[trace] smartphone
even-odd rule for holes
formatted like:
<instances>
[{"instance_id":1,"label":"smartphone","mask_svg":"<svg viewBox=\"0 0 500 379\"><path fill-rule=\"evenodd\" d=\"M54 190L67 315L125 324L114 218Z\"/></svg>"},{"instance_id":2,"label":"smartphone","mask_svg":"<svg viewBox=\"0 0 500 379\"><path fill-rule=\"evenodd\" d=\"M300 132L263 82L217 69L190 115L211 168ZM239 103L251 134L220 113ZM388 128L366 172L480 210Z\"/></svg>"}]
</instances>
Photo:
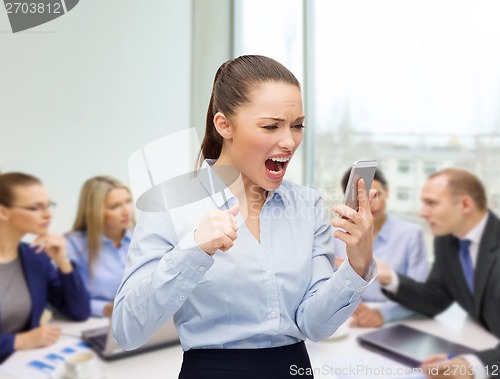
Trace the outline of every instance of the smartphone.
<instances>
[{"instance_id":1,"label":"smartphone","mask_svg":"<svg viewBox=\"0 0 500 379\"><path fill-rule=\"evenodd\" d=\"M366 185L367 193L369 194L377 167L377 160L360 160L353 163L350 173L345 193L344 199L344 203L353 209L358 210L359 206L358 201L358 180L363 179Z\"/></svg>"}]
</instances>

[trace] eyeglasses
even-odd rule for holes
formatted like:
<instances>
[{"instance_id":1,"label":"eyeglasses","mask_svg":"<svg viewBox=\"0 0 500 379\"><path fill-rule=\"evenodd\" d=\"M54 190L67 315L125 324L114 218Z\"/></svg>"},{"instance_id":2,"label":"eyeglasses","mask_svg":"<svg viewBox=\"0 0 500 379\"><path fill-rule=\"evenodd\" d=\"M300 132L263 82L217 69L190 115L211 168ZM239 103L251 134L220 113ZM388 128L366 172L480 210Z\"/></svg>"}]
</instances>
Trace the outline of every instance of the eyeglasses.
<instances>
[{"instance_id":1,"label":"eyeglasses","mask_svg":"<svg viewBox=\"0 0 500 379\"><path fill-rule=\"evenodd\" d=\"M16 208L26 210L32 212L42 212L48 210L54 209L55 208L57 204L51 201L45 205L27 206L11 206L8 208Z\"/></svg>"}]
</instances>

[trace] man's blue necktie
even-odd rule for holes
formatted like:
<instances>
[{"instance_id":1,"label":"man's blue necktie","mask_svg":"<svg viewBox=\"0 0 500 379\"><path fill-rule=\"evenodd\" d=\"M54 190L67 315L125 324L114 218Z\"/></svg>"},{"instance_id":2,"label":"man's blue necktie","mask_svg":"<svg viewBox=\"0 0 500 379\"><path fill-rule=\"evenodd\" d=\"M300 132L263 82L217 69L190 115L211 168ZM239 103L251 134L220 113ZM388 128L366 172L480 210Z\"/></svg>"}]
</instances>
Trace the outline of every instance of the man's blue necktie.
<instances>
[{"instance_id":1,"label":"man's blue necktie","mask_svg":"<svg viewBox=\"0 0 500 379\"><path fill-rule=\"evenodd\" d=\"M463 272L468 286L471 293L473 293L474 274L474 270L469 249L471 241L466 239L464 240L459 240L459 257Z\"/></svg>"}]
</instances>

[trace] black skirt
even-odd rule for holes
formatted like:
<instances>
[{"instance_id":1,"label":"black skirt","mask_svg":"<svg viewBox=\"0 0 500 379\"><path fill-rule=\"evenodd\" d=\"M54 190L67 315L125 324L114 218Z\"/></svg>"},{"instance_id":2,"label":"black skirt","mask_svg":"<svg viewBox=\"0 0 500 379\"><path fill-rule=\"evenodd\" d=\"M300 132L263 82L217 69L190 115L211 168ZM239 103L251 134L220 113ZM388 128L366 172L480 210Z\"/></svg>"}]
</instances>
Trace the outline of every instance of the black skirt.
<instances>
[{"instance_id":1,"label":"black skirt","mask_svg":"<svg viewBox=\"0 0 500 379\"><path fill-rule=\"evenodd\" d=\"M301 379L309 379L313 378L310 360L304 342L298 343L281 347L271 348L243 349L195 349L184 352L183 361L179 379L273 379L296 378L299 371Z\"/></svg>"}]
</instances>

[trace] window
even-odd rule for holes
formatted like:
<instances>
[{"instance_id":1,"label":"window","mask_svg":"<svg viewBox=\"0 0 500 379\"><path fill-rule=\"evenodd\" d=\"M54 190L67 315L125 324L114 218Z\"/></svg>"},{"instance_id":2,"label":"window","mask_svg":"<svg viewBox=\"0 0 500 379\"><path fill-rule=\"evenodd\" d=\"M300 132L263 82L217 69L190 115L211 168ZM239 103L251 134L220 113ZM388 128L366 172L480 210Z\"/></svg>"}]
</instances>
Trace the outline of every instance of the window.
<instances>
[{"instance_id":1,"label":"window","mask_svg":"<svg viewBox=\"0 0 500 379\"><path fill-rule=\"evenodd\" d=\"M477 3L449 1L431 2L386 0L381 2L360 1L348 2L326 0L315 0L311 17L305 20L313 25L315 48L309 66L314 67L316 80L312 84L315 137L315 186L323 189L324 167L336 167L324 161L335 162L344 169L354 160L372 158L384 161L384 172L396 195L388 200L389 211L396 210L408 219L418 213L420 191L428 175L444 167L457 166L469 169L481 178L487 187L494 187L493 178L500 177L500 166L496 165L500 143L500 46L497 42L500 38L500 25L493 16L500 12L500 3L486 2Z\"/></svg>"},{"instance_id":2,"label":"window","mask_svg":"<svg viewBox=\"0 0 500 379\"><path fill-rule=\"evenodd\" d=\"M494 194L490 196L491 200L490 201L490 207L498 209L500 209L500 194Z\"/></svg>"},{"instance_id":3,"label":"window","mask_svg":"<svg viewBox=\"0 0 500 379\"><path fill-rule=\"evenodd\" d=\"M408 174L412 172L412 162L411 162L407 160L400 160L402 161L398 161L398 173L403 174Z\"/></svg>"},{"instance_id":4,"label":"window","mask_svg":"<svg viewBox=\"0 0 500 379\"><path fill-rule=\"evenodd\" d=\"M426 176L428 176L438 171L438 162L424 161L423 166L423 174Z\"/></svg>"},{"instance_id":5,"label":"window","mask_svg":"<svg viewBox=\"0 0 500 379\"><path fill-rule=\"evenodd\" d=\"M412 198L412 190L409 188L402 187L398 187L396 190L397 198L398 201L407 202L411 200Z\"/></svg>"}]
</instances>

